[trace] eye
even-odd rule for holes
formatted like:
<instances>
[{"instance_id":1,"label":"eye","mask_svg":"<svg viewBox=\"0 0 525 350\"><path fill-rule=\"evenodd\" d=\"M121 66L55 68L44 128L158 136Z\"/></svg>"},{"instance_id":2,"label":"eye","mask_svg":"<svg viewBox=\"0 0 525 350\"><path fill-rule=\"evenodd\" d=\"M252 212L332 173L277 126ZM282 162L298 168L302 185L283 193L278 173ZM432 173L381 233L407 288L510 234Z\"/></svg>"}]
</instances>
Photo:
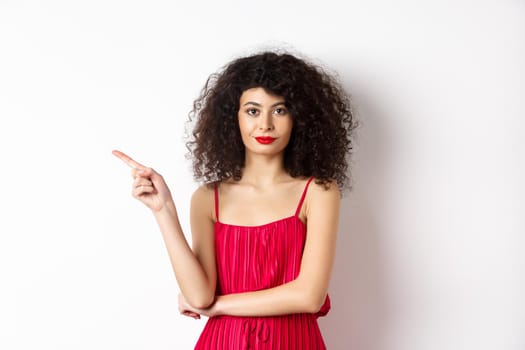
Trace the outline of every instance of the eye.
<instances>
[{"instance_id":1,"label":"eye","mask_svg":"<svg viewBox=\"0 0 525 350\"><path fill-rule=\"evenodd\" d=\"M287 112L288 111L284 108L277 108L275 111L278 113L276 114L285 115Z\"/></svg>"},{"instance_id":2,"label":"eye","mask_svg":"<svg viewBox=\"0 0 525 350\"><path fill-rule=\"evenodd\" d=\"M250 108L246 110L247 114L252 116L257 115L255 114L259 111L258 110L254 108Z\"/></svg>"}]
</instances>

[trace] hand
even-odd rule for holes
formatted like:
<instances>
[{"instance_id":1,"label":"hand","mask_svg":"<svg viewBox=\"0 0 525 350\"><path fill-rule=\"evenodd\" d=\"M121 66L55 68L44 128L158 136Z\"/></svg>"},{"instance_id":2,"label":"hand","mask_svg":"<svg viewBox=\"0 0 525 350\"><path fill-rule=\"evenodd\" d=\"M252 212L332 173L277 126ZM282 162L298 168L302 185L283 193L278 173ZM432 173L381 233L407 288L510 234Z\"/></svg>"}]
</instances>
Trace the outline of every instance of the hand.
<instances>
[{"instance_id":1,"label":"hand","mask_svg":"<svg viewBox=\"0 0 525 350\"><path fill-rule=\"evenodd\" d=\"M180 313L186 316L192 317L196 319L200 319L200 315L203 315L209 317L215 316L216 313L215 308L215 303L207 309L198 309L191 306L186 300L183 294L180 292L178 296L179 310Z\"/></svg>"},{"instance_id":2,"label":"hand","mask_svg":"<svg viewBox=\"0 0 525 350\"><path fill-rule=\"evenodd\" d=\"M145 166L135 161L123 153L117 150L113 150L112 154L119 158L132 168L131 173L132 177L135 179L132 188L132 196L141 201L154 212L160 211L168 203L173 201L170 191L165 182L162 176L151 168Z\"/></svg>"},{"instance_id":3,"label":"hand","mask_svg":"<svg viewBox=\"0 0 525 350\"><path fill-rule=\"evenodd\" d=\"M200 319L200 314L193 308L188 304L182 293L179 293L178 297L179 311L182 314L189 317L193 317L195 319ZM191 311L194 310L196 311Z\"/></svg>"}]
</instances>

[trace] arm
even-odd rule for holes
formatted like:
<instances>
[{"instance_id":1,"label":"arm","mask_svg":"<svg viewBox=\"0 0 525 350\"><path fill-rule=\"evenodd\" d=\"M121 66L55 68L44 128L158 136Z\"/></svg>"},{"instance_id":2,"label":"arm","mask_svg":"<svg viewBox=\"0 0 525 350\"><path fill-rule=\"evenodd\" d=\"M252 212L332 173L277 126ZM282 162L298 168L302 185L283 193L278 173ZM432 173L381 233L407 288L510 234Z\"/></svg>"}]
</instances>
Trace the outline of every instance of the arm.
<instances>
[{"instance_id":1,"label":"arm","mask_svg":"<svg viewBox=\"0 0 525 350\"><path fill-rule=\"evenodd\" d=\"M321 308L327 293L334 259L339 216L340 194L337 184L333 182L329 189L325 190L322 185L316 185L313 181L305 201L307 217L307 235L299 275L295 280L276 287L258 291L224 295L217 297L215 302L209 309L192 309L192 311L208 316L224 315L243 316L269 316L296 313L315 313Z\"/></svg>"},{"instance_id":2,"label":"arm","mask_svg":"<svg viewBox=\"0 0 525 350\"><path fill-rule=\"evenodd\" d=\"M194 192L191 202L191 220L193 243L193 252L189 247L179 222L176 208L169 189L162 176L154 170L137 162L121 151L113 150L112 154L119 158L132 168L131 174L134 179L132 195L152 210L162 233L177 280L182 291L190 297L188 301L194 306L201 307L208 307L214 300L216 281L216 275L214 245L214 227L212 215L213 191L209 191L206 186L201 186Z\"/></svg>"},{"instance_id":3,"label":"arm","mask_svg":"<svg viewBox=\"0 0 525 350\"><path fill-rule=\"evenodd\" d=\"M167 204L164 208L154 214L161 231L180 290L187 297L187 301L192 307L207 308L214 300L216 281L216 274L214 240L214 230L210 203L214 203L209 190L203 185L193 193L191 201L190 218L192 237L192 250L189 246L185 238L179 222L175 206L172 202Z\"/></svg>"}]
</instances>

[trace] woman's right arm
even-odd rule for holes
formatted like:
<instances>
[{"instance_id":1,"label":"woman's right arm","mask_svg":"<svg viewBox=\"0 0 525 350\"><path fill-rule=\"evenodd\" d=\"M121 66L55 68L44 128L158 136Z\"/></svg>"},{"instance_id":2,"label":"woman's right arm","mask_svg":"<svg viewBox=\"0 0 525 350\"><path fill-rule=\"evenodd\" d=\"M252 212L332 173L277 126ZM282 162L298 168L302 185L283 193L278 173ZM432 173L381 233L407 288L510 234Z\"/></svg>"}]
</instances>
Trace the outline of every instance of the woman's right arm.
<instances>
[{"instance_id":1,"label":"woman's right arm","mask_svg":"<svg viewBox=\"0 0 525 350\"><path fill-rule=\"evenodd\" d=\"M141 201L153 212L161 231L179 287L186 300L192 307L205 308L214 303L216 279L213 210L213 192L204 185L198 188L191 197L191 226L193 251L189 246L186 240L179 221L177 211L169 189L161 175L151 168L137 162L122 152L114 149L112 153L131 167L131 175L134 179L132 190L132 196Z\"/></svg>"},{"instance_id":2,"label":"woman's right arm","mask_svg":"<svg viewBox=\"0 0 525 350\"><path fill-rule=\"evenodd\" d=\"M214 302L216 282L216 274L214 230L211 207L213 200L209 190L203 185L194 192L191 199L190 218L192 237L192 250L188 245L179 222L177 212L173 201L168 201L164 207L153 214L160 228L180 290L190 305L199 308L206 308Z\"/></svg>"}]
</instances>

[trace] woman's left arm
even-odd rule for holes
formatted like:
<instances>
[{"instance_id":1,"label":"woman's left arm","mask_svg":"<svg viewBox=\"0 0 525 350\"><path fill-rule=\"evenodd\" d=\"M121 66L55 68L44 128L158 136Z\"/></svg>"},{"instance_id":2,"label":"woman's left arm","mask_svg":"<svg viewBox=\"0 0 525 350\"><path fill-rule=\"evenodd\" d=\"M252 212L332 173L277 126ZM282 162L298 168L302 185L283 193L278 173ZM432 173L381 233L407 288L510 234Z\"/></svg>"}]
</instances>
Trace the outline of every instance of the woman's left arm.
<instances>
[{"instance_id":1,"label":"woman's left arm","mask_svg":"<svg viewBox=\"0 0 525 350\"><path fill-rule=\"evenodd\" d=\"M324 303L329 285L335 254L339 216L340 196L339 188L335 182L331 183L329 189L324 189L323 185L317 185L312 181L304 203L307 217L307 234L298 277L294 280L279 286L263 290L217 296L213 305L207 309L197 309L189 307L184 307L184 297L180 302L182 308L210 317L220 315L245 316L270 316L297 313L316 313Z\"/></svg>"}]
</instances>

